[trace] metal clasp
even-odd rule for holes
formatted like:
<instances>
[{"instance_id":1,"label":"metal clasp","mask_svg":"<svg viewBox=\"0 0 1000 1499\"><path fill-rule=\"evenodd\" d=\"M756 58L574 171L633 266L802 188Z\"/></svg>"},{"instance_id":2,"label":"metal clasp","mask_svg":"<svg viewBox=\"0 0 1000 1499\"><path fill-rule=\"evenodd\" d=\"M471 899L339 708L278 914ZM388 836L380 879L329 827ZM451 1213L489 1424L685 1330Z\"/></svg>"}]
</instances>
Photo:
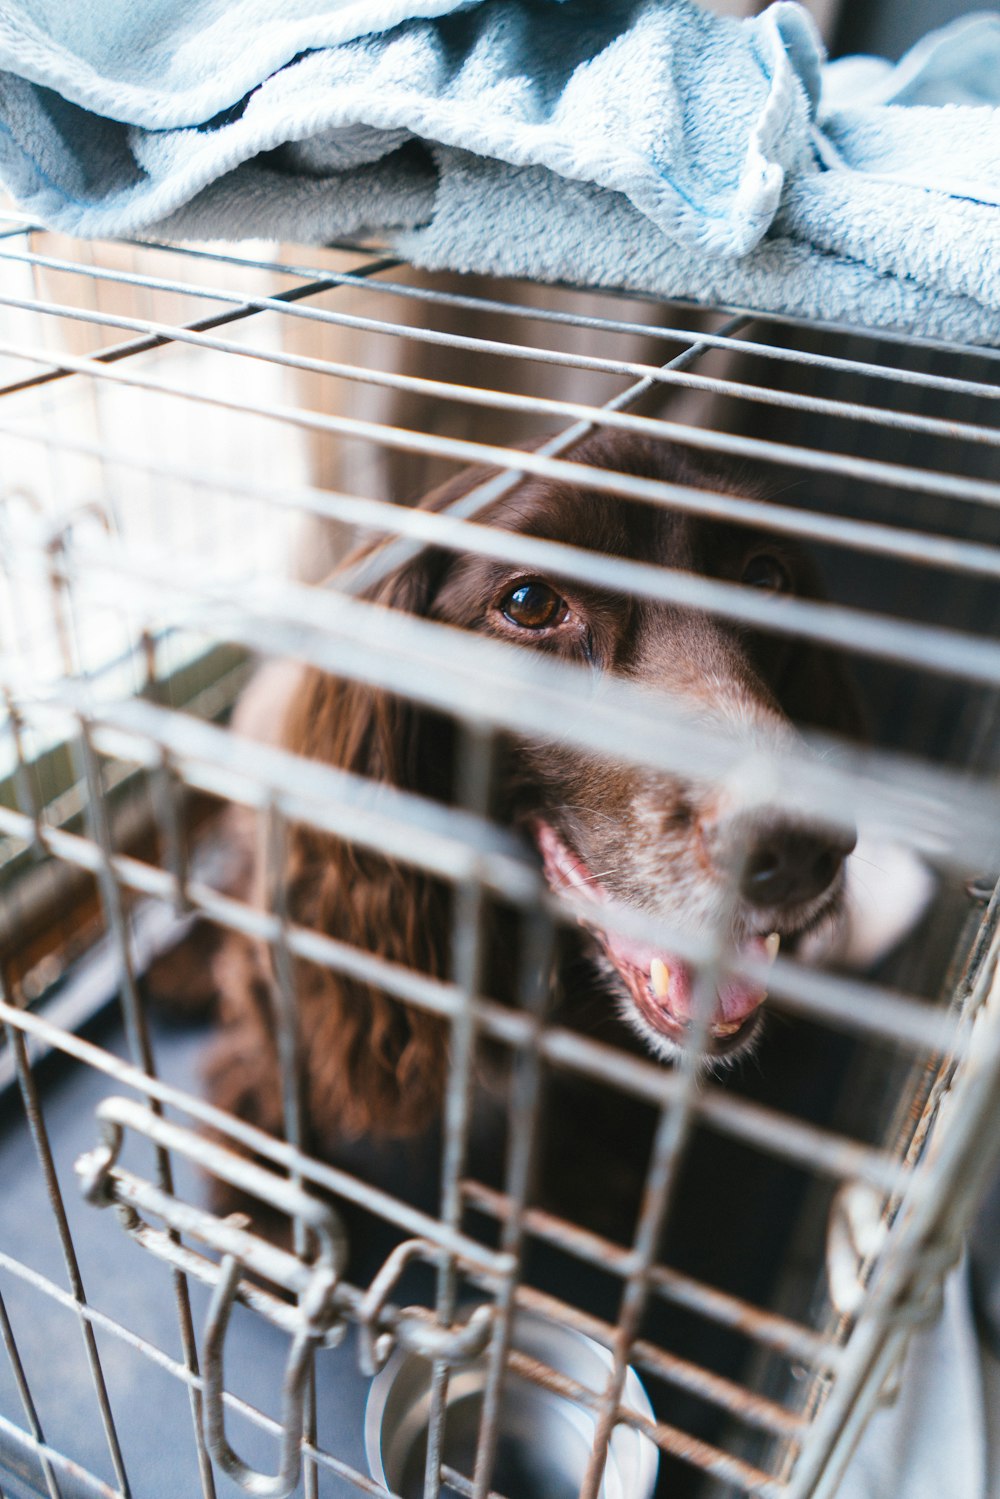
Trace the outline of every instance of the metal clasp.
<instances>
[{"instance_id":1,"label":"metal clasp","mask_svg":"<svg viewBox=\"0 0 1000 1499\"><path fill-rule=\"evenodd\" d=\"M371 1378L384 1366L397 1344L430 1360L441 1360L450 1365L464 1364L480 1356L489 1342L495 1309L486 1302L475 1309L467 1320L454 1326L442 1326L431 1320L423 1307L396 1311L390 1329L378 1330L388 1298L408 1263L416 1257L436 1265L441 1251L427 1241L418 1238L403 1242L393 1250L371 1283L358 1308L359 1332L359 1364L363 1374Z\"/></svg>"}]
</instances>

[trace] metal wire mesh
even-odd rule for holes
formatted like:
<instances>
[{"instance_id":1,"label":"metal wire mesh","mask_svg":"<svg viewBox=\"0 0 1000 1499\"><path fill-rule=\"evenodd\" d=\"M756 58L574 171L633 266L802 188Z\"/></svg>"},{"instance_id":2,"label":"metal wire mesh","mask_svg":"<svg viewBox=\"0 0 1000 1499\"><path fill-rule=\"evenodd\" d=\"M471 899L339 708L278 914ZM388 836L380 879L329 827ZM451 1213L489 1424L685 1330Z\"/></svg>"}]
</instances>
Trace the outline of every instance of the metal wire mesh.
<instances>
[{"instance_id":1,"label":"metal wire mesh","mask_svg":"<svg viewBox=\"0 0 1000 1499\"><path fill-rule=\"evenodd\" d=\"M996 966L996 748L1000 353L910 339L581 294L424 279L364 248L301 252L59 244L10 213L0 241L0 425L6 456L0 507L3 737L0 741L4 1088L19 1090L23 1112L3 1116L5 1204L0 1246L0 1332L5 1348L0 1464L13 1493L125 1495L184 1492L385 1493L361 1458L359 1401L391 1346L431 1359L425 1494L490 1492L505 1382L535 1383L593 1413L582 1495L597 1495L615 1429L638 1430L662 1455L659 1492L828 1495L958 1247L994 1163L1000 1046ZM700 939L629 909L609 912L611 926L682 955L704 978L735 965L768 986L784 1047L744 1073L712 1078L694 1060L709 1017L697 1010L687 1054L671 1069L550 1019L545 978L559 932L582 914L570 896L554 897L521 841L490 819L491 760L516 709L517 731L675 775L711 777L843 827L859 823L934 866L939 894L915 941L877 977L818 971L783 955L767 970L733 953L721 928ZM615 680L581 712L581 673L566 664L375 607L360 595L402 560L433 544L838 648L851 655L878 710L873 747L747 748ZM766 472L767 500L594 469L589 489L806 541L826 563L832 601L766 600L745 587L477 524L483 509L527 474L578 482L572 445L594 428L651 436ZM361 979L448 1022L452 1039L433 1212L365 1160L356 1171L312 1152L297 1094L295 960ZM449 715L463 735L459 796L447 807L233 735L220 722L257 654L292 657ZM191 1061L145 1002L144 969L197 916L269 946L284 1089L284 1138L222 1112L195 1091ZM406 860L455 890L450 975L413 971L290 920L281 879L283 838L294 823ZM645 1110L642 1186L632 1219L600 1229L553 1213L532 1196L531 1153L554 1072ZM195 812L223 804L250 808L266 833L270 874L264 903L233 898L207 865ZM335 540L360 532L395 538L331 590L289 577L281 559L302 516ZM603 1387L588 1386L518 1350L511 1319L524 1311L588 1335L611 1351ZM507 1056L503 1167L493 1181L469 1175L477 1062L485 1044ZM293 1226L288 1248L202 1208L191 1162L261 1200ZM483 933L488 902L519 911L525 934L515 1008L491 999ZM441 1449L450 1377L484 1359L483 1418L464 1474ZM825 1224L849 1222L860 1202L882 1226L869 1252L833 1247L832 1272L857 1284L857 1305L838 1314L826 1293ZM388 502L472 461L500 471L441 514ZM330 1198L383 1224L393 1248L350 1272ZM65 1379L84 1415L52 1397L69 1319L82 1334L87 1377ZM697 1261L721 1221L746 1242L751 1274ZM159 1398L160 1459L134 1431ZM652 1414L629 1403L628 1366L646 1379ZM114 1204L121 1226L78 1200L75 1159L90 1203ZM179 1332L155 1317L169 1278ZM262 1399L246 1365L270 1379ZM543 433L530 452L507 444Z\"/></svg>"}]
</instances>

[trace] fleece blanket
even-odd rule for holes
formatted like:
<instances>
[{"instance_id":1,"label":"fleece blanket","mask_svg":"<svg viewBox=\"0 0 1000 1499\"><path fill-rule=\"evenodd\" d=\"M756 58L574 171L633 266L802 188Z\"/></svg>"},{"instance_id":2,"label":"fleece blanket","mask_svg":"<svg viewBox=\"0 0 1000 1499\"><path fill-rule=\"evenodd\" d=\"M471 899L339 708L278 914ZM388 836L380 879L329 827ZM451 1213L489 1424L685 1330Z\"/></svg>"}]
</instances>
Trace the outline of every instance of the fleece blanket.
<instances>
[{"instance_id":1,"label":"fleece blanket","mask_svg":"<svg viewBox=\"0 0 1000 1499\"><path fill-rule=\"evenodd\" d=\"M374 232L417 264L643 291L1000 344L1000 16L977 14L928 37L895 67L874 58L827 62L808 13L785 0L744 22L719 18L688 0L165 0L110 6L103 0L8 0L0 10L0 177L24 209L48 225L86 236L279 237L317 243Z\"/></svg>"}]
</instances>

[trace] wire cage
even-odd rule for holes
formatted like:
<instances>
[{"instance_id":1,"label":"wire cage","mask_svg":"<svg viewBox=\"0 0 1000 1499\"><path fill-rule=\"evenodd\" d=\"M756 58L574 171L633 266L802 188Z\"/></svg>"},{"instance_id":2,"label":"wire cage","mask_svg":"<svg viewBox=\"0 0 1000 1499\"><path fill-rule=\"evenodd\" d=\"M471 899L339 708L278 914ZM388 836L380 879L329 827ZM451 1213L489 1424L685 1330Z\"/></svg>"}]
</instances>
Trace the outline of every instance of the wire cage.
<instances>
[{"instance_id":1,"label":"wire cage","mask_svg":"<svg viewBox=\"0 0 1000 1499\"><path fill-rule=\"evenodd\" d=\"M0 721L0 1182L0 1491L3 1495L354 1494L749 1494L771 1499L833 1494L869 1415L892 1388L914 1328L931 1318L994 1166L1000 1109L996 923L1000 352L577 290L420 275L366 245L306 250L64 242L9 212L1 225L0 585L3 715ZM866 972L827 971L782 952L767 973L771 1018L755 1059L716 1075L689 1054L670 1067L549 1011L546 954L581 911L545 886L534 854L489 812L491 746L510 726L611 760L715 779L874 832L908 868L932 871L930 902L897 950ZM379 608L325 576L356 535L390 537L397 557L431 545L540 565L537 540L476 525L477 508L531 474L579 483L572 445L594 429L651 436L726 463L745 485L725 493L607 471L585 476L622 506L642 502L774 531L809 548L823 572L827 600L783 599L777 612L750 589L563 546L557 568L592 584L834 647L851 661L871 718L869 743L771 746L724 740L622 681L595 698L561 663ZM365 980L448 1023L450 1044L442 1123L417 1145L315 1152L296 1109L294 958ZM465 760L454 804L430 803L233 734L227 717L260 657L290 657L427 706L458 724ZM147 975L163 954L181 952L199 921L269 947L287 1108L281 1136L215 1108L196 1080L207 1033L151 1004ZM437 979L289 920L275 851L294 823L422 867L453 890L453 971ZM628 1161L577 1160L587 1206L558 1211L534 1191L531 1161L559 1078L598 1116L625 1119ZM506 1460L503 1402L531 1388L570 1411L585 1454L578 1476L535 1477ZM264 901L234 898L225 881L227 807L250 808L272 857ZM498 1004L481 957L488 901L516 911L525 952L517 1005ZM395 1399L385 1380L405 1365L425 1431L398 1475L370 1432ZM459 505L433 515L401 503L472 462L495 470ZM211 1210L206 1178L234 1185L284 1228ZM685 953L709 975L735 960L721 931ZM565 1416L548 1405L536 1445L549 1461ZM460 1436L445 1421L459 1387L474 1395ZM636 1189L612 1212L614 1179L632 1173Z\"/></svg>"}]
</instances>

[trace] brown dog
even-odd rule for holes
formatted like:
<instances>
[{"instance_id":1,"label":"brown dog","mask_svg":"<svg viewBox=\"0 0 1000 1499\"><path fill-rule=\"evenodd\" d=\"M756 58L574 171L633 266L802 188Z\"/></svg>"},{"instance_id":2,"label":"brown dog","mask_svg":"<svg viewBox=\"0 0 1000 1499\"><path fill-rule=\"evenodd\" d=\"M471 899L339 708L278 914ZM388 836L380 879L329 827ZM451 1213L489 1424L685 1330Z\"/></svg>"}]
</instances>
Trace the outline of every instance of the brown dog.
<instances>
[{"instance_id":1,"label":"brown dog","mask_svg":"<svg viewBox=\"0 0 1000 1499\"><path fill-rule=\"evenodd\" d=\"M610 992L620 1016L656 1055L670 1056L691 1020L692 974L680 958L602 931L599 908L608 898L697 933L726 911L737 952L762 958L841 918L847 838L776 812L732 814L718 790L518 736L515 712L501 759L497 814L532 837L551 886L570 889L593 906L594 918L579 935L599 988ZM785 637L756 635L705 615L580 585L472 555L427 548L367 595L381 604L576 661L680 697L705 721L751 737L788 739L796 722L852 735L860 730L855 700L837 654ZM438 1109L446 1064L446 1037L439 1020L368 986L303 962L295 965L305 1097L314 1147L326 1151L347 1134L403 1135L421 1129ZM538 478L527 478L478 518L494 527L782 593L819 596L816 574L796 549L743 529ZM446 801L453 796L455 736L450 722L362 684L297 667L252 690L244 718L269 719L268 734L303 755ZM448 976L451 904L445 888L412 870L302 826L290 830L285 886L289 919L424 973ZM223 1026L210 1067L212 1094L220 1105L280 1133L280 1086L264 954L231 937L216 962ZM728 488L665 443L597 434L568 455L576 462L684 484ZM748 1044L759 1023L763 990L735 977L720 986L710 1033L713 1055L733 1055ZM427 509L443 510L486 474L463 474L424 501Z\"/></svg>"}]
</instances>

